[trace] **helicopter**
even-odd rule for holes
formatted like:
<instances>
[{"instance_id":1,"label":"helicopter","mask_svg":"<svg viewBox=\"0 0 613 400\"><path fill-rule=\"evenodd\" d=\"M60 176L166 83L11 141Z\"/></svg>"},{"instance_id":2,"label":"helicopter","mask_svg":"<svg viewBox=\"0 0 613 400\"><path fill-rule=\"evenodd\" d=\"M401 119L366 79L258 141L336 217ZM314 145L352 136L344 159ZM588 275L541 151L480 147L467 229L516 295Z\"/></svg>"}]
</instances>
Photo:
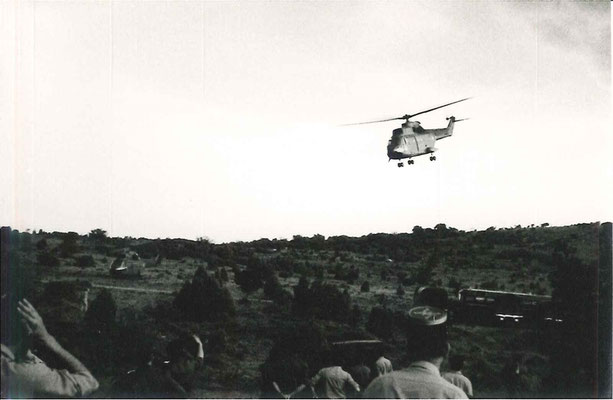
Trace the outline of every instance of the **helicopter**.
<instances>
[{"instance_id":1,"label":"helicopter","mask_svg":"<svg viewBox=\"0 0 613 400\"><path fill-rule=\"evenodd\" d=\"M381 120L347 124L342 126L345 126L378 123L396 120L405 120L401 127L393 130L392 135L388 142L387 149L388 161L395 160L399 160L398 167L404 167L403 159L408 158L407 165L415 164L412 158L426 154L430 154L430 161L435 161L437 157L432 154L438 149L434 146L436 141L453 135L454 123L466 120L467 119L457 119L453 116L446 118L449 122L447 127L438 129L424 129L421 125L419 121L411 121L410 118L470 99L469 97L456 101L413 114L406 114L403 116Z\"/></svg>"}]
</instances>

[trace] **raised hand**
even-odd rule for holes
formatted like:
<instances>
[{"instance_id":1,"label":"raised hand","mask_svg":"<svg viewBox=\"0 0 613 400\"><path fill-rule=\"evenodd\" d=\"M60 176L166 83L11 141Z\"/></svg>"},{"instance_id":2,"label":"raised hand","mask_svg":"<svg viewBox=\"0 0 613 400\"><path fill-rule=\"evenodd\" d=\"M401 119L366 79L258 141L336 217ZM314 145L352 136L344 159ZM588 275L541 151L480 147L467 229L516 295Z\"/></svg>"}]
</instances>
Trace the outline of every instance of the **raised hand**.
<instances>
[{"instance_id":1,"label":"raised hand","mask_svg":"<svg viewBox=\"0 0 613 400\"><path fill-rule=\"evenodd\" d=\"M17 309L18 312L22 318L21 321L27 327L33 338L35 340L42 342L46 342L54 338L48 333L48 332L40 315L28 300L24 298L25 299L19 301Z\"/></svg>"}]
</instances>

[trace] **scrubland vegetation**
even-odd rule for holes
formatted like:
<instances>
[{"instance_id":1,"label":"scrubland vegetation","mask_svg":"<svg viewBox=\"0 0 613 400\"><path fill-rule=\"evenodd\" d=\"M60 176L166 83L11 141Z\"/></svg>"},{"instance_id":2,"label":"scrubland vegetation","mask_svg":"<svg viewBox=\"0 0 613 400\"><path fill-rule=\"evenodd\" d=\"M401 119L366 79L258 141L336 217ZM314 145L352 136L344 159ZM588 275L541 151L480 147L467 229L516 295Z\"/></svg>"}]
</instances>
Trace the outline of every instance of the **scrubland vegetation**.
<instances>
[{"instance_id":1,"label":"scrubland vegetation","mask_svg":"<svg viewBox=\"0 0 613 400\"><path fill-rule=\"evenodd\" d=\"M207 339L205 365L198 374L196 397L257 397L266 392L269 380L274 379L288 392L321 366L321 353L336 340L377 338L383 340L386 353L398 369L405 363L405 315L412 304L415 288L425 285L444 287L452 297L461 288L479 288L549 295L564 307L568 320L564 327L547 333L521 328L451 325L449 332L454 351L466 353L467 363L463 373L472 379L476 396L505 397L591 396L601 382L596 379L604 367L607 348L593 339L598 336L610 346L610 303L611 293L610 224L583 224L565 227L531 226L465 232L440 224L432 229L415 226L411 233L373 234L360 237L294 236L291 240L263 239L250 242L215 244L207 240L125 238L109 237L100 228L82 236L73 232L19 232L3 227L3 236L10 239L2 246L3 279L11 279L39 309L50 330L97 375L102 385L96 396L112 396L112 381L154 354L163 355L167 343L182 332L192 331ZM108 272L112 260L127 249L136 251L147 264L139 278L112 278ZM520 393L508 387L505 371L515 359L520 359L523 370ZM79 309L79 299L74 298L75 286L90 287L88 311Z\"/></svg>"}]
</instances>

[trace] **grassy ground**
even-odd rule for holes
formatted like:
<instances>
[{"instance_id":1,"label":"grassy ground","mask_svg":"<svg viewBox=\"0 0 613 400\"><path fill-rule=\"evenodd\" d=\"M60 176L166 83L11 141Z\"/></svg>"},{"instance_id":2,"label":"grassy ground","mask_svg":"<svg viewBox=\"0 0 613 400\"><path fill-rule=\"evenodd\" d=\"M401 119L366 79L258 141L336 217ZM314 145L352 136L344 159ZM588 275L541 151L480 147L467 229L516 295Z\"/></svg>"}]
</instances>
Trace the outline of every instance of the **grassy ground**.
<instances>
[{"instance_id":1,"label":"grassy ground","mask_svg":"<svg viewBox=\"0 0 613 400\"><path fill-rule=\"evenodd\" d=\"M488 287L494 285L496 289L552 295L550 277L553 267L535 258L526 257L513 260L504 257L507 252L522 249L550 254L552 241L575 234L574 242L582 259L591 259L595 254L593 237L577 229L572 231L549 228L540 237L535 230L526 230L517 243L497 243L484 245L474 239L475 233L467 233L455 238L436 241L436 250L440 255L438 263L433 268L429 283L448 288L451 297L456 293L451 286L472 287ZM60 257L59 267L38 267L38 278L46 282L58 280L84 280L93 284L90 294L90 301L98 296L102 289L96 286L107 286L139 289L134 291L110 289L117 306L117 319L121 324L141 319L163 342L168 336L169 324L149 315L161 304L170 305L175 295L162 292L178 292L186 280L190 280L198 267L206 264L201 260L188 256L178 260L163 259L161 263L145 268L139 279L120 279L109 276L109 266L114 257L101 253L83 237L79 239L80 250L72 257ZM199 376L195 397L218 398L251 398L259 396L260 365L266 360L281 321L287 320L289 313L274 306L260 290L247 295L236 285L229 264L220 263L229 274L228 288L237 307L236 342L231 350L206 366ZM347 290L354 304L362 310L362 320L358 326L364 328L370 309L383 304L392 311L407 312L413 302L413 292L420 285L403 283L404 295L396 294L403 276L412 277L435 247L425 244L414 251L422 258L415 262L394 261L386 255L359 252L303 249L280 249L273 253L255 253L262 258L288 257L296 264L324 265L323 278L343 290ZM450 328L450 338L453 350L468 355L464 372L473 382L476 397L506 397L511 395L505 387L504 369L514 355L521 354L525 362L525 375L539 377L525 382L526 392L514 395L547 397L539 389L549 361L539 348L539 341L532 330L458 325ZM398 369L403 367L404 350L401 338L392 342L389 357ZM360 275L353 283L335 278L335 270L354 267ZM74 256L93 255L95 266L83 268L75 266ZM282 286L291 292L299 279L298 273L279 278ZM476 254L471 262L460 265L453 258L461 252ZM99 394L103 396L112 383L112 376L99 376L103 386ZM36 251L21 254L26 264L36 265ZM63 241L47 233L48 248L53 250ZM371 290L362 292L361 287L367 280ZM207 333L210 327L190 325Z\"/></svg>"}]
</instances>

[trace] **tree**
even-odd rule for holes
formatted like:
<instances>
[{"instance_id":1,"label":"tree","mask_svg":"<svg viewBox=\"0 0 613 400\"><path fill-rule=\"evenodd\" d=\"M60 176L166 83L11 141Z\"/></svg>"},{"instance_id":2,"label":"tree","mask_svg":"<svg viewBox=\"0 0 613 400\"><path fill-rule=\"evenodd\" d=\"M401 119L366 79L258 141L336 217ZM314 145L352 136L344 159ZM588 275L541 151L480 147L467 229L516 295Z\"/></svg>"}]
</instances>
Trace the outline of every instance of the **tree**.
<instances>
[{"instance_id":1,"label":"tree","mask_svg":"<svg viewBox=\"0 0 613 400\"><path fill-rule=\"evenodd\" d=\"M100 229L93 229L88 235L89 238L94 241L99 242L104 242L107 237L107 231Z\"/></svg>"},{"instance_id":2,"label":"tree","mask_svg":"<svg viewBox=\"0 0 613 400\"><path fill-rule=\"evenodd\" d=\"M200 266L195 273L191 281L187 281L175 298L173 304L178 309L188 318L194 321L214 321L227 320L235 315L235 305L230 293L227 288L221 286L219 282L208 274L204 268Z\"/></svg>"},{"instance_id":3,"label":"tree","mask_svg":"<svg viewBox=\"0 0 613 400\"><path fill-rule=\"evenodd\" d=\"M351 316L351 299L347 291L341 292L336 286L317 280L309 287L306 280L301 279L298 285L294 289L294 298L292 304L292 313L297 316L304 317L313 317L321 319L342 322L347 322Z\"/></svg>"},{"instance_id":4,"label":"tree","mask_svg":"<svg viewBox=\"0 0 613 400\"><path fill-rule=\"evenodd\" d=\"M79 237L78 233L74 232L69 232L64 235L63 240L59 247L61 257L71 257L75 253L79 251L79 247L77 242Z\"/></svg>"},{"instance_id":5,"label":"tree","mask_svg":"<svg viewBox=\"0 0 613 400\"><path fill-rule=\"evenodd\" d=\"M369 292L370 290L370 285L369 281L364 281L364 282L361 286L361 292Z\"/></svg>"},{"instance_id":6,"label":"tree","mask_svg":"<svg viewBox=\"0 0 613 400\"><path fill-rule=\"evenodd\" d=\"M570 390L583 390L586 394L591 393L591 389L597 385L595 363L598 341L593 339L598 336L596 332L597 322L597 301L598 269L595 263L586 264L579 259L576 254L576 249L570 247L567 242L560 241L555 244L554 255L554 263L558 266L552 274L551 279L553 289L552 300L559 305L564 315L564 324L553 334L551 350L552 366L552 380L565 383L563 389ZM572 371L572 375L579 378L570 380L562 378Z\"/></svg>"},{"instance_id":7,"label":"tree","mask_svg":"<svg viewBox=\"0 0 613 400\"><path fill-rule=\"evenodd\" d=\"M102 289L98 296L90 303L88 310L85 316L85 320L92 326L99 330L108 331L112 330L115 326L117 307L115 302L110 292L106 289Z\"/></svg>"},{"instance_id":8,"label":"tree","mask_svg":"<svg viewBox=\"0 0 613 400\"><path fill-rule=\"evenodd\" d=\"M417 225L415 226L414 226L412 230L412 234L417 238L419 238L423 237L424 231L424 230L421 226Z\"/></svg>"},{"instance_id":9,"label":"tree","mask_svg":"<svg viewBox=\"0 0 613 400\"><path fill-rule=\"evenodd\" d=\"M275 274L268 263L252 255L247 262L247 266L245 270L238 273L235 277L235 281L246 294L251 293L263 287L264 283Z\"/></svg>"}]
</instances>

